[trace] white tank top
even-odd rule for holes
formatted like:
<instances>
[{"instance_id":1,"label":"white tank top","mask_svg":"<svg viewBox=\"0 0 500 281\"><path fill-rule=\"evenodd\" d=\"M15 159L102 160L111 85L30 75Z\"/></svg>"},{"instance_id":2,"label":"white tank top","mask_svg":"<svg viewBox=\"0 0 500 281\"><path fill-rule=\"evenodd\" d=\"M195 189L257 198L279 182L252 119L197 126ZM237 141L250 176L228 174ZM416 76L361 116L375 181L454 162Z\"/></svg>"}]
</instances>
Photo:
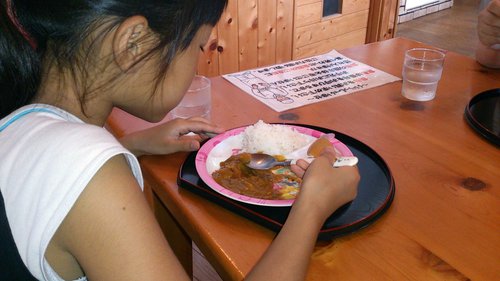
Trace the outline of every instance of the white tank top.
<instances>
[{"instance_id":1,"label":"white tank top","mask_svg":"<svg viewBox=\"0 0 500 281\"><path fill-rule=\"evenodd\" d=\"M18 250L23 261L34 277L40 280L62 280L53 270L45 259L44 254L51 239L79 196L97 171L112 157L120 154L124 155L139 185L143 188L143 179L137 158L120 144L117 139L104 128L87 124L64 110L48 105L34 104L20 108L0 121L0 189L4 198L7 217Z\"/></svg>"}]
</instances>

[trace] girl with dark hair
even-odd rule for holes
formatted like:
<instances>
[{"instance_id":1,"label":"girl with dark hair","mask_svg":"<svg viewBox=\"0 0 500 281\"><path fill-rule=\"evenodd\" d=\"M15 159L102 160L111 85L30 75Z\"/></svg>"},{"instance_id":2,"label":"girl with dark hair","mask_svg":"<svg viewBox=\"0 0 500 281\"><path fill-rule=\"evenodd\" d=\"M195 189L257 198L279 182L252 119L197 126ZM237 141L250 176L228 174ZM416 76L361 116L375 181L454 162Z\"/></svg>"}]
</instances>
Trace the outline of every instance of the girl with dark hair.
<instances>
[{"instance_id":1,"label":"girl with dark hair","mask_svg":"<svg viewBox=\"0 0 500 281\"><path fill-rule=\"evenodd\" d=\"M117 140L102 127L114 106L150 122L159 121L178 104L193 78L200 50L206 43L226 4L226 0L45 0L0 0L0 156L0 188L11 233L21 259L34 277L41 280L188 280L187 276L171 251L141 192L143 180L136 156L144 154L165 154L198 149L205 132L222 133L222 129L202 118L177 119ZM249 275L247 280L300 280L304 278L317 235L324 221L335 209L354 198L359 180L357 169L353 167L333 168L331 164L335 157L332 149L327 149L310 165L301 160L291 168L304 179L301 191L281 232ZM197 137L186 137L187 132L199 133Z\"/></svg>"}]
</instances>

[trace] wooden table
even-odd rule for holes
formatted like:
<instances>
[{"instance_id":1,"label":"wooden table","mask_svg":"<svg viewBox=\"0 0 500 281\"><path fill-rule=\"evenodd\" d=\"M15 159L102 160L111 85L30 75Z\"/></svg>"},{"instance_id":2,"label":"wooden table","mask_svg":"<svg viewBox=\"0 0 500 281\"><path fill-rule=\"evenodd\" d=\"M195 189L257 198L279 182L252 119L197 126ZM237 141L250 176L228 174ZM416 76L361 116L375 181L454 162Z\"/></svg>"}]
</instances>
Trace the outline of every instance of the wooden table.
<instances>
[{"instance_id":1,"label":"wooden table","mask_svg":"<svg viewBox=\"0 0 500 281\"><path fill-rule=\"evenodd\" d=\"M364 230L334 240L329 243L319 243L312 256L307 280L500 280L500 149L484 140L469 127L463 116L465 106L474 95L485 90L500 87L500 72L482 68L473 59L448 51L436 98L428 102L411 102L401 97L401 81L292 110L282 114L276 112L241 91L220 77L212 79L213 105L212 120L227 129L253 123L260 119L270 122L284 122L307 124L333 129L357 138L377 151L389 165L396 183L396 196L388 212L374 224ZM186 268L190 269L190 238L195 242L224 280L241 280L271 243L275 233L178 187L176 181L179 168L187 154L178 153L174 155L142 157L141 162L148 187L154 192L150 197L159 221L167 230L169 238ZM355 47L340 51L344 55L400 77L404 50L425 45L409 40L397 38L386 41ZM109 119L110 127L118 136L152 125L116 110Z\"/></svg>"}]
</instances>

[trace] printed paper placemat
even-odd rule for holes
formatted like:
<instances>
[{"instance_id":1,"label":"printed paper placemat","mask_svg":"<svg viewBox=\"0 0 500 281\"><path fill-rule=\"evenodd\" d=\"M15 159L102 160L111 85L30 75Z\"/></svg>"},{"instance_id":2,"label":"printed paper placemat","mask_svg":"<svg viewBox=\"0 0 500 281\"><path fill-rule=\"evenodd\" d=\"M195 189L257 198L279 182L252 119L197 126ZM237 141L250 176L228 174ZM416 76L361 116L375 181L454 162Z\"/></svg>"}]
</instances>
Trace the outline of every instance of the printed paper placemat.
<instances>
[{"instance_id":1,"label":"printed paper placemat","mask_svg":"<svg viewBox=\"0 0 500 281\"><path fill-rule=\"evenodd\" d=\"M244 91L262 102L274 110L280 112L329 99L401 80L400 78L349 58L334 50L326 54L261 68L224 75L223 77Z\"/></svg>"}]
</instances>

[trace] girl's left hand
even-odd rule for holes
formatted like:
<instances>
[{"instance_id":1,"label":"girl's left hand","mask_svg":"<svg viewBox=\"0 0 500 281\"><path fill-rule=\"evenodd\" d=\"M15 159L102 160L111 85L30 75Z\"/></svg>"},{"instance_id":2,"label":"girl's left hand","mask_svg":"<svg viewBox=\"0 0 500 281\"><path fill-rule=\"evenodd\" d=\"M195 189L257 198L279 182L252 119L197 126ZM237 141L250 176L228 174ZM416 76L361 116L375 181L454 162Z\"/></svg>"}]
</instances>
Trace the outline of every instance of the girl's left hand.
<instances>
[{"instance_id":1,"label":"girl's left hand","mask_svg":"<svg viewBox=\"0 0 500 281\"><path fill-rule=\"evenodd\" d=\"M211 123L206 119L199 117L193 117L188 119L174 119L156 126L124 136L119 140L123 145L137 156L146 155L169 154L181 151L194 151L200 149L200 142L209 138L206 133L218 134L224 132L223 129Z\"/></svg>"}]
</instances>

